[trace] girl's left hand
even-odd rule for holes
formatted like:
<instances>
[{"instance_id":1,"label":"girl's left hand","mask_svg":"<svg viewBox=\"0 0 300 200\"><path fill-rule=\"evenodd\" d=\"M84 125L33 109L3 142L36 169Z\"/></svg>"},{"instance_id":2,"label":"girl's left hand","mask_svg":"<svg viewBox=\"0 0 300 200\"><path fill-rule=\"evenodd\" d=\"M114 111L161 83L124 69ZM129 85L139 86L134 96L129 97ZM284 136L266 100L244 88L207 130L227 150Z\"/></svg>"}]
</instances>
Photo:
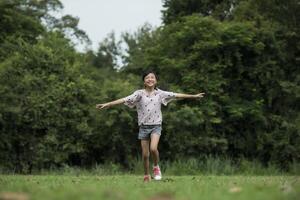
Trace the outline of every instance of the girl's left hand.
<instances>
[{"instance_id":1,"label":"girl's left hand","mask_svg":"<svg viewBox=\"0 0 300 200\"><path fill-rule=\"evenodd\" d=\"M199 93L193 96L195 96L195 98L203 98L205 93Z\"/></svg>"},{"instance_id":2,"label":"girl's left hand","mask_svg":"<svg viewBox=\"0 0 300 200\"><path fill-rule=\"evenodd\" d=\"M110 106L109 105L108 103L103 103L105 104L98 104L97 103L96 108L100 110L105 108Z\"/></svg>"}]
</instances>

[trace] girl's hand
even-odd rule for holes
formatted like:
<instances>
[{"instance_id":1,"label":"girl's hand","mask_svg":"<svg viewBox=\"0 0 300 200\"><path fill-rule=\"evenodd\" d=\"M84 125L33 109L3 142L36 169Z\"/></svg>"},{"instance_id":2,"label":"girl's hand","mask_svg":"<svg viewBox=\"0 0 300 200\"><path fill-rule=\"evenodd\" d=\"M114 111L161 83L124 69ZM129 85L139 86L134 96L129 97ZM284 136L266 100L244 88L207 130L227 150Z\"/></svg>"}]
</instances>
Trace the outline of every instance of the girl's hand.
<instances>
[{"instance_id":1,"label":"girl's hand","mask_svg":"<svg viewBox=\"0 0 300 200\"><path fill-rule=\"evenodd\" d=\"M201 93L194 95L195 97L196 98L203 98L205 93Z\"/></svg>"},{"instance_id":2,"label":"girl's hand","mask_svg":"<svg viewBox=\"0 0 300 200\"><path fill-rule=\"evenodd\" d=\"M105 108L109 107L109 104L107 103L103 103L105 104L98 104L97 103L96 108L100 110Z\"/></svg>"}]
</instances>

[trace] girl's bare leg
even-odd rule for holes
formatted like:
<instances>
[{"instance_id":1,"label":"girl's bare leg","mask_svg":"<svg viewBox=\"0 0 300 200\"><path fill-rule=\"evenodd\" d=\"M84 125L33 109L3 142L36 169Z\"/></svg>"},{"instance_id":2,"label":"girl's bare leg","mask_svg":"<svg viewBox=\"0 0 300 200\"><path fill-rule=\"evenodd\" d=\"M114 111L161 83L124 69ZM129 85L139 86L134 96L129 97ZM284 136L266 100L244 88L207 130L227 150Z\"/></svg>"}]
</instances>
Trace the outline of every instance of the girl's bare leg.
<instances>
[{"instance_id":1,"label":"girl's bare leg","mask_svg":"<svg viewBox=\"0 0 300 200\"><path fill-rule=\"evenodd\" d=\"M149 165L149 142L150 144L149 140L143 140L142 138L141 143L142 151L142 155L144 167L144 173L145 175L149 175L150 174Z\"/></svg>"},{"instance_id":2,"label":"girl's bare leg","mask_svg":"<svg viewBox=\"0 0 300 200\"><path fill-rule=\"evenodd\" d=\"M154 133L152 134L151 135L150 151L152 156L154 166L157 166L159 161L159 153L158 149L157 149L160 137L160 135Z\"/></svg>"}]
</instances>

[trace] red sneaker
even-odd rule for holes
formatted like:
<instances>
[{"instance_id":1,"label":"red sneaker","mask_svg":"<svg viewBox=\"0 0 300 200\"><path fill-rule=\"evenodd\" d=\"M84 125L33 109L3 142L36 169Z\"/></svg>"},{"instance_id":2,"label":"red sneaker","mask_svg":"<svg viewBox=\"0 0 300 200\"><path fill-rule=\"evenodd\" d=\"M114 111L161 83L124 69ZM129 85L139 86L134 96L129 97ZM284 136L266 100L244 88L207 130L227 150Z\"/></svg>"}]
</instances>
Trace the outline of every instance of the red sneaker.
<instances>
[{"instance_id":1,"label":"red sneaker","mask_svg":"<svg viewBox=\"0 0 300 200\"><path fill-rule=\"evenodd\" d=\"M151 180L151 176L149 175L144 175L144 182L150 182Z\"/></svg>"},{"instance_id":2,"label":"red sneaker","mask_svg":"<svg viewBox=\"0 0 300 200\"><path fill-rule=\"evenodd\" d=\"M154 167L153 168L154 180L161 180L162 178L161 171L158 165Z\"/></svg>"}]
</instances>

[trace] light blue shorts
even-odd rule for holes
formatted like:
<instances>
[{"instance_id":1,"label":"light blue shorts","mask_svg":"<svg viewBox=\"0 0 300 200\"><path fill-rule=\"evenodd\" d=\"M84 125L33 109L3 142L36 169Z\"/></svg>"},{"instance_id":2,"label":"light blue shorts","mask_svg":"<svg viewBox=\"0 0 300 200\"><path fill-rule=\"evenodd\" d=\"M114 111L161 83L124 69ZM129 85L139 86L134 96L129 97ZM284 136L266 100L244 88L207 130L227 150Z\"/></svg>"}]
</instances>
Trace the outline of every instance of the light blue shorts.
<instances>
[{"instance_id":1,"label":"light blue shorts","mask_svg":"<svg viewBox=\"0 0 300 200\"><path fill-rule=\"evenodd\" d=\"M151 134L156 134L161 135L162 127L161 125L141 125L139 128L138 140L139 139L146 139L146 140L150 139Z\"/></svg>"}]
</instances>

